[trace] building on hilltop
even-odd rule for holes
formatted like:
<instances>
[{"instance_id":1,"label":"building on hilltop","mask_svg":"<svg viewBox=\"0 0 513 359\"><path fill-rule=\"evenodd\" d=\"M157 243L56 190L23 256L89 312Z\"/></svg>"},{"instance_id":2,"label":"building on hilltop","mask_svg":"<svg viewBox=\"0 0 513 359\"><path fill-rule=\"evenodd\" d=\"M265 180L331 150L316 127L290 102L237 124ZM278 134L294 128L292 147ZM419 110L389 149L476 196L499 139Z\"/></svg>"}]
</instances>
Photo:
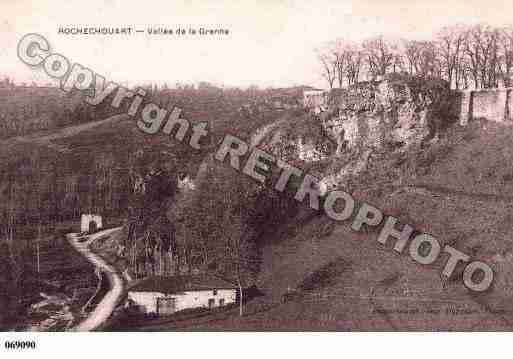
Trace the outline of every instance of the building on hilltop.
<instances>
[{"instance_id":1,"label":"building on hilltop","mask_svg":"<svg viewBox=\"0 0 513 359\"><path fill-rule=\"evenodd\" d=\"M88 214L82 214L81 219L81 232L83 233L87 232L88 233L94 233L103 228L102 218L100 215Z\"/></svg>"}]
</instances>

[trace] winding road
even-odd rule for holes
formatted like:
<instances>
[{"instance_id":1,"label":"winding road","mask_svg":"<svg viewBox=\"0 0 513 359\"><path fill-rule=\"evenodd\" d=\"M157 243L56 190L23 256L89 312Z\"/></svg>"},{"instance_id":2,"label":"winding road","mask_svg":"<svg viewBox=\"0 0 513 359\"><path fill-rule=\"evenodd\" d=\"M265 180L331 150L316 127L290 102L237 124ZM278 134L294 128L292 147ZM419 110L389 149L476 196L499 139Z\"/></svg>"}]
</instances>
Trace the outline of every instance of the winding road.
<instances>
[{"instance_id":1,"label":"winding road","mask_svg":"<svg viewBox=\"0 0 513 359\"><path fill-rule=\"evenodd\" d=\"M123 296L124 290L124 283L121 277L114 267L108 263L102 258L89 249L90 244L100 237L111 234L121 229L121 227L111 229L102 231L88 237L87 241L79 242L76 237L71 234L66 236L71 245L91 263L101 271L106 274L109 282L110 289L104 297L97 305L95 309L90 313L86 319L71 329L73 331L93 331L99 329L110 317Z\"/></svg>"},{"instance_id":2,"label":"winding road","mask_svg":"<svg viewBox=\"0 0 513 359\"><path fill-rule=\"evenodd\" d=\"M52 130L41 131L22 136L13 137L0 141L0 146L4 146L16 143L31 143L51 147L57 147L52 141L75 136L84 131L87 131L103 125L114 123L129 119L129 116L125 114L117 114L102 120L86 122L81 124L64 127Z\"/></svg>"}]
</instances>

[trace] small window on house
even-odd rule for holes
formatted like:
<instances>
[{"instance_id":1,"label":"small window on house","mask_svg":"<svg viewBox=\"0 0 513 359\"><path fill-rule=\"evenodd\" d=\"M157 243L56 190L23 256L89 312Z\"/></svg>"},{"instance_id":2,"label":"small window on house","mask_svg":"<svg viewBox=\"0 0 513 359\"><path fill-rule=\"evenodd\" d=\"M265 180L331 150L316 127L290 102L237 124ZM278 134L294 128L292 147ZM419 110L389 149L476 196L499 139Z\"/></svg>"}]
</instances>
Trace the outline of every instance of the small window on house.
<instances>
[{"instance_id":1,"label":"small window on house","mask_svg":"<svg viewBox=\"0 0 513 359\"><path fill-rule=\"evenodd\" d=\"M219 306L224 306L225 302L224 298L220 298L222 299L219 299Z\"/></svg>"},{"instance_id":2,"label":"small window on house","mask_svg":"<svg viewBox=\"0 0 513 359\"><path fill-rule=\"evenodd\" d=\"M217 294L217 289L214 289L213 291L213 295L216 296Z\"/></svg>"}]
</instances>

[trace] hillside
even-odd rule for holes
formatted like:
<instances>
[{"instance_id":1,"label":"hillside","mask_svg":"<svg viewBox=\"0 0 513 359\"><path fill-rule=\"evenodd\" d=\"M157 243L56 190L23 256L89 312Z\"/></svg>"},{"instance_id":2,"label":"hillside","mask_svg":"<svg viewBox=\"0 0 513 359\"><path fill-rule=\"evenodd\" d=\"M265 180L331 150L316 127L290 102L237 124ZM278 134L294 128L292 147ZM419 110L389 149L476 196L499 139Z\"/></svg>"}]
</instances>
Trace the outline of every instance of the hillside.
<instances>
[{"instance_id":1,"label":"hillside","mask_svg":"<svg viewBox=\"0 0 513 359\"><path fill-rule=\"evenodd\" d=\"M162 134L149 136L138 130L134 120L123 114L112 114L104 108L95 112L93 107L84 104L78 96L68 96L56 88L13 88L0 93L0 100L10 115L4 118L6 128L34 122L38 126L32 127L23 125L12 131L4 131L0 139L0 205L0 254L4 270L0 276L0 283L10 282L0 296L3 304L9 297L13 315L9 322L21 321L38 294L22 299L22 287L27 283L36 289L40 282L52 279L45 274L37 279L34 274L36 243L39 229L43 238L62 238L58 228L63 226L77 228L80 214L94 211L102 214L105 226L110 227L122 223L139 221L136 235L128 241L125 235L121 239L123 247L137 253L137 263L142 273L154 269L154 260L145 250L145 240L154 240L145 234L160 228L166 232L166 246L159 246L158 255L168 257L168 250L177 248L173 241L174 229L165 218L165 211L160 211L162 204L172 199L177 190L177 179L187 175L193 177L210 147L230 128L247 135L280 116L284 110L270 102L270 97L282 93L276 92L211 89L163 90L153 94L154 100L165 106L181 106L184 117L194 123L206 121L211 134L201 151L192 151L186 137L183 143ZM57 253L64 256L68 253L57 240L54 247ZM48 109L54 108L59 115L51 116L52 121L44 121ZM79 112L68 111L68 100L78 104ZM297 103L297 94L284 94L285 100ZM12 230L13 248L8 247L4 241ZM53 252L41 260L52 262ZM114 244L113 251L117 256L119 243ZM53 122L62 116L66 116L67 121ZM0 326L4 327L6 318L1 317ZM164 224L154 223L157 216ZM127 264L123 257L119 263ZM247 104L247 111L240 111ZM17 121L18 114L23 121ZM96 279L92 277L93 286Z\"/></svg>"},{"instance_id":2,"label":"hillside","mask_svg":"<svg viewBox=\"0 0 513 359\"><path fill-rule=\"evenodd\" d=\"M383 246L376 241L378 231L361 234L353 232L347 224L334 223L325 216L295 217L281 227L262 251L262 272L258 275L257 286L266 294L247 303L245 316L227 315L175 326L163 324L143 328L155 329L280 330L292 329L303 330L509 330L513 327L511 295L513 264L513 226L510 213L512 205L510 170L513 160L513 131L503 125L484 122L472 124L466 128L455 128L450 132L454 140L432 155L443 157L425 166L418 164L424 174L409 177L400 185L388 183L396 192L381 193L383 183L360 190L362 195L378 207L412 225L420 231L425 231L491 264L495 273L495 285L490 291L477 295L465 288L461 282L461 273L448 280L440 275L442 266L439 260L429 267L417 265L407 254L399 255L389 246ZM282 301L287 293L294 293L287 302Z\"/></svg>"},{"instance_id":3,"label":"hillside","mask_svg":"<svg viewBox=\"0 0 513 359\"><path fill-rule=\"evenodd\" d=\"M473 294L461 284L461 269L450 279L442 277L443 260L429 266L419 266L406 254L400 255L376 241L380 227L355 234L349 227L351 222L334 223L324 213L309 211L286 195L276 193L217 162L205 151L191 153L187 148L163 135L147 136L138 131L131 120L122 116L2 140L2 187L6 192L14 182L21 190L9 196L4 212L9 213L8 203L17 203L18 234L28 248L35 232L31 225L39 219L30 213L41 213L31 187L40 179L42 188L57 189L46 200L44 222L70 220L96 202L112 224L130 220L128 206L151 209L131 240L129 227L120 235L98 242L96 249L124 270L134 268L127 254L137 247L141 275L161 270L154 262L165 251L180 270L214 271L233 278L236 262L229 252L237 238L241 238L241 255L245 263L243 279L247 286L255 285L264 295L249 299L242 319L230 312L178 324L143 324L139 329L249 329L426 330L511 330L510 306L513 266L511 214L513 177L513 132L508 125L477 119L464 128L455 123L450 93L445 83L436 80L425 84L416 79L391 78L381 83L366 83L332 95L328 111L317 117L298 110L267 107L266 100L245 100L225 93L224 105L211 111L220 100L218 91L193 104L186 96L179 97L191 121L207 120L213 128L212 146L231 128L254 145L320 178L327 188L348 190L358 202L365 201L406 223L491 265L495 273L494 288L481 294ZM196 190L170 196L136 195L133 190L138 178L146 178L159 167L172 179L181 171L194 178ZM173 232L168 244L162 237L162 229ZM15 181L14 173L27 173L23 181ZM153 249L153 260L142 252L145 247ZM52 173L51 178L39 177L44 173ZM110 181L100 181L105 172ZM43 233L52 234L50 225Z\"/></svg>"},{"instance_id":4,"label":"hillside","mask_svg":"<svg viewBox=\"0 0 513 359\"><path fill-rule=\"evenodd\" d=\"M265 295L248 302L245 316L228 315L177 325L148 325L145 329L166 329L268 330L272 329L323 330L509 330L513 327L511 297L513 264L511 211L513 204L512 190L513 132L509 125L484 120L471 122L467 127L461 127L449 117L432 131L424 131L427 122L416 123L417 117L405 115L383 132L385 136L400 132L407 122L410 129L418 129L406 134L412 142L394 145L373 142L365 137L340 155L329 154L323 159L300 158L299 144L308 140L313 146L324 138L315 128L315 119L290 119L266 128L258 136L261 146L275 154L289 148L287 159L312 167L319 174L338 180L335 185L350 191L358 202L364 200L421 232L430 233L440 241L489 264L494 270L495 277L493 287L482 293L471 292L462 284L460 268L450 279L441 275L446 257L442 256L433 265L422 266L414 262L406 252L400 255L393 251L392 244L384 246L376 241L381 227L357 233L350 229L351 222L335 223L323 214L301 210L289 211L278 224L255 238L260 247L260 270L254 282ZM433 108L407 99L399 103L399 114L402 106L424 106L428 115ZM306 134L301 125L291 126L293 120L309 123L313 130ZM368 119L373 117L361 110L356 117ZM252 203L246 202L246 211L252 213ZM432 116L433 121L444 121L443 117ZM267 218L260 226L271 226ZM409 114L422 113L413 107Z\"/></svg>"}]
</instances>

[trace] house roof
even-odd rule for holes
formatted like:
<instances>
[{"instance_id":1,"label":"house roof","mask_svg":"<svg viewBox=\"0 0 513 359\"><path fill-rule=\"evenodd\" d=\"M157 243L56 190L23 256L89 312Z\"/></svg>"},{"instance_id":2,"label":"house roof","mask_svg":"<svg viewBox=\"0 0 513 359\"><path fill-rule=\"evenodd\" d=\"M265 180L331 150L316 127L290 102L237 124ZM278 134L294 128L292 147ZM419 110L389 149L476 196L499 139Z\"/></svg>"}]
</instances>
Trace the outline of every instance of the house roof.
<instances>
[{"instance_id":1,"label":"house roof","mask_svg":"<svg viewBox=\"0 0 513 359\"><path fill-rule=\"evenodd\" d=\"M221 278L213 275L203 274L198 275L191 275L171 276L167 277L161 276L153 276L144 279L127 290L133 292L159 292L168 294L189 291L194 291L220 289L237 289L236 285Z\"/></svg>"}]
</instances>

